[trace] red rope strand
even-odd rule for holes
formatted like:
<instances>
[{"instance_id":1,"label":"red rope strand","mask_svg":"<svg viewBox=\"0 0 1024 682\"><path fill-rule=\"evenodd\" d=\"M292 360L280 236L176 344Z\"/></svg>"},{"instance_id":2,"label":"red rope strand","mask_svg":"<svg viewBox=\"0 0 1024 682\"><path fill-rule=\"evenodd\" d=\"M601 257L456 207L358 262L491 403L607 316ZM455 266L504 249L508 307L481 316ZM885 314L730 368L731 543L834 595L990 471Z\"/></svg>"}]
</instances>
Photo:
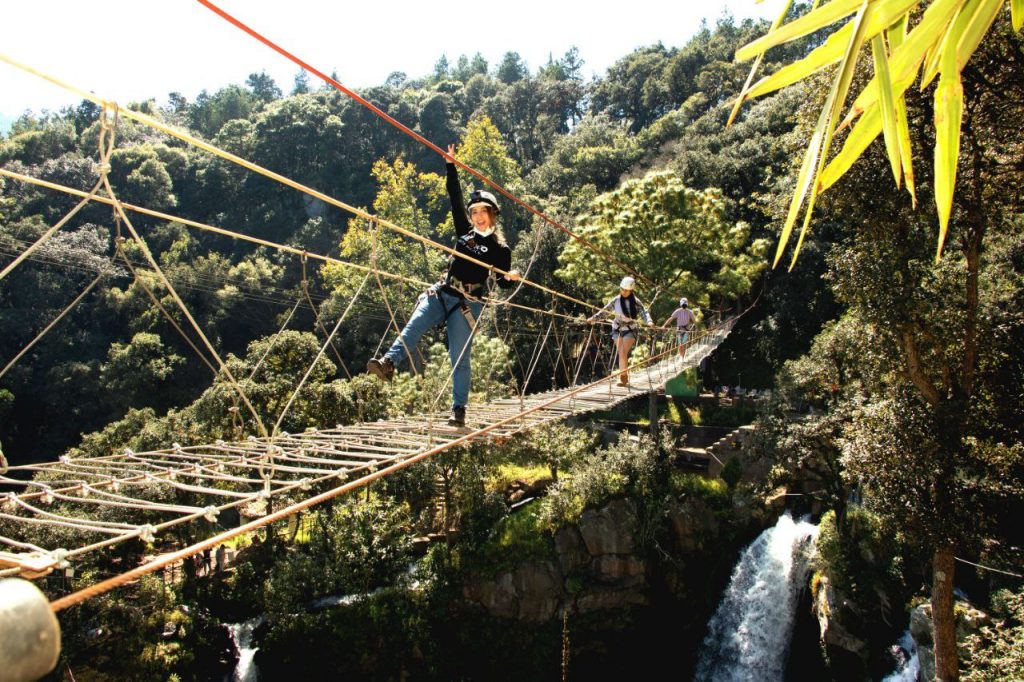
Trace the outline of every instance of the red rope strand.
<instances>
[{"instance_id":1,"label":"red rope strand","mask_svg":"<svg viewBox=\"0 0 1024 682\"><path fill-rule=\"evenodd\" d=\"M291 61L306 71L314 75L363 106L394 127L408 135L443 157L448 158L446 152L426 138L412 130L355 92L351 90L253 29L208 0L197 1L236 27ZM502 186L464 163L453 158L454 164L471 174L528 211L558 229L577 242L636 278L652 286L657 286L650 279L612 257L584 238L577 235L561 224L511 193Z\"/></svg>"}]
</instances>

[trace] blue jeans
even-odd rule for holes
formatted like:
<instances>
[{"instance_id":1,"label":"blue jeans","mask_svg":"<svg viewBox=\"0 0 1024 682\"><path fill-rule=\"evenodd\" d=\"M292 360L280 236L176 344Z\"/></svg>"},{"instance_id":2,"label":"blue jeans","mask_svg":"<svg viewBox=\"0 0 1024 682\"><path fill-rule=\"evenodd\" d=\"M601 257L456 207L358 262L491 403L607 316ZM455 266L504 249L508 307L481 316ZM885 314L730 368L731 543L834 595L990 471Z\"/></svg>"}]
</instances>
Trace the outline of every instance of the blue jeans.
<instances>
[{"instance_id":1,"label":"blue jeans","mask_svg":"<svg viewBox=\"0 0 1024 682\"><path fill-rule=\"evenodd\" d=\"M471 357L472 335L469 323L461 310L462 299L458 296L433 288L421 295L415 310L402 331L385 355L398 368L408 357L407 348L410 353L423 335L433 327L445 322L447 331L449 356L454 368L452 382L452 407L464 407L468 403L471 379ZM466 301L476 321L482 312L483 303Z\"/></svg>"}]
</instances>

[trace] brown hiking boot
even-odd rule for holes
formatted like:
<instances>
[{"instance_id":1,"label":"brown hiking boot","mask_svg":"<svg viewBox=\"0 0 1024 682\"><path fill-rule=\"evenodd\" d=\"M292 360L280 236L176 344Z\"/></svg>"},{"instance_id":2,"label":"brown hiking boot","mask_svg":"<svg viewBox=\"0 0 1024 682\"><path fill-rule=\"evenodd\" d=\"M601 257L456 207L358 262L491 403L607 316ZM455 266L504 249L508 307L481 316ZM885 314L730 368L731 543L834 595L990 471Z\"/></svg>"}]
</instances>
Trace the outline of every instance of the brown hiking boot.
<instances>
[{"instance_id":1,"label":"brown hiking boot","mask_svg":"<svg viewBox=\"0 0 1024 682\"><path fill-rule=\"evenodd\" d=\"M464 406L457 406L452 408L452 413L448 420L448 425L455 427L465 427L466 409Z\"/></svg>"},{"instance_id":2,"label":"brown hiking boot","mask_svg":"<svg viewBox=\"0 0 1024 682\"><path fill-rule=\"evenodd\" d=\"M390 382L394 374L395 370L394 365L390 359L385 356L378 359L371 359L367 364L367 372L377 377L386 382Z\"/></svg>"}]
</instances>

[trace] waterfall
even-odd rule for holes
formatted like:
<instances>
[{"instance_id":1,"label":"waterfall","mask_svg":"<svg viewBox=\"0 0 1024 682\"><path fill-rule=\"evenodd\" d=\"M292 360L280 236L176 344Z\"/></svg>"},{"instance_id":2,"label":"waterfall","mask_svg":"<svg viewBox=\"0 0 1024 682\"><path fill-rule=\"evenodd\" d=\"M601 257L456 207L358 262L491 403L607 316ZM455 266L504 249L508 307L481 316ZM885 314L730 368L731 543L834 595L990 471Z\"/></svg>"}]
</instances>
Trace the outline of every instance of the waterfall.
<instances>
[{"instance_id":1,"label":"waterfall","mask_svg":"<svg viewBox=\"0 0 1024 682\"><path fill-rule=\"evenodd\" d=\"M695 679L710 682L729 682L782 680L785 672L797 604L804 588L817 534L817 527L807 522L794 522L787 512L774 527L765 531L743 551L720 603L708 626L708 633L701 648Z\"/></svg>"},{"instance_id":2,"label":"waterfall","mask_svg":"<svg viewBox=\"0 0 1024 682\"><path fill-rule=\"evenodd\" d=\"M256 682L259 678L259 672L254 660L255 655L259 648L252 648L252 638L255 630L263 621L263 616L259 616L241 623L225 625L238 652L238 661L234 672L231 678L231 682Z\"/></svg>"},{"instance_id":3,"label":"waterfall","mask_svg":"<svg viewBox=\"0 0 1024 682\"><path fill-rule=\"evenodd\" d=\"M916 644L909 630L904 632L899 642L891 647L891 652L896 663L896 669L882 680L882 682L917 682L920 670L920 664L917 651Z\"/></svg>"}]
</instances>

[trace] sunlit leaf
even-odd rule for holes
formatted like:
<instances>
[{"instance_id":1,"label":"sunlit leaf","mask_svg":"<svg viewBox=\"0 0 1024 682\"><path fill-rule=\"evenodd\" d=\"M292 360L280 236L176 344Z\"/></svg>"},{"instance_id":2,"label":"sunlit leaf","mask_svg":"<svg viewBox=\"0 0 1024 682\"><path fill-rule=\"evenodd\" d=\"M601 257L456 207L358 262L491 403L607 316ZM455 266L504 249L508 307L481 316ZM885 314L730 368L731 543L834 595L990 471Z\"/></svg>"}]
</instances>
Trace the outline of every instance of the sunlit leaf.
<instances>
[{"instance_id":1,"label":"sunlit leaf","mask_svg":"<svg viewBox=\"0 0 1024 682\"><path fill-rule=\"evenodd\" d=\"M1003 0L981 0L977 9L973 14L957 44L957 70L962 71L966 63L976 50L982 39L991 26L1003 4Z\"/></svg>"},{"instance_id":2,"label":"sunlit leaf","mask_svg":"<svg viewBox=\"0 0 1024 682\"><path fill-rule=\"evenodd\" d=\"M834 33L820 46L798 61L794 62L763 78L754 85L746 95L747 99L752 99L782 88L805 78L815 72L840 60L847 46L853 27L848 23Z\"/></svg>"},{"instance_id":3,"label":"sunlit leaf","mask_svg":"<svg viewBox=\"0 0 1024 682\"><path fill-rule=\"evenodd\" d=\"M936 42L965 0L936 0L924 11L920 22L911 30L906 39L890 56L889 66L895 92L902 93L911 85L930 46ZM869 107L875 105L878 100L877 79L873 78L857 97L842 126L847 125Z\"/></svg>"},{"instance_id":4,"label":"sunlit leaf","mask_svg":"<svg viewBox=\"0 0 1024 682\"><path fill-rule=\"evenodd\" d=\"M941 58L952 34L955 30L960 17L972 11L972 5L976 5L980 0L968 0L948 24L940 40L936 41L929 49L923 64L921 81L919 86L921 90L925 90L939 73Z\"/></svg>"},{"instance_id":5,"label":"sunlit leaf","mask_svg":"<svg viewBox=\"0 0 1024 682\"><path fill-rule=\"evenodd\" d=\"M835 0L827 5L785 25L779 29L771 31L761 38L737 50L736 59L743 62L755 54L764 52L770 47L790 41L829 25L855 11L858 3L853 3L853 9L847 12L844 5L831 10L834 5L840 5L840 0ZM872 4L872 11L865 29L865 39L869 38L883 30L918 4L921 0L875 0ZM807 31L801 23L820 13L819 20L824 20L831 16L830 12L839 15ZM758 48L748 56L740 58L743 53L774 35L775 39L767 47Z\"/></svg>"},{"instance_id":6,"label":"sunlit leaf","mask_svg":"<svg viewBox=\"0 0 1024 682\"><path fill-rule=\"evenodd\" d=\"M801 173L801 179L787 218L773 264L777 265L791 232L800 208L809 188L813 187L827 157L841 109L847 96L859 53L864 41L865 20L871 0L864 0L853 21L854 30L816 126ZM812 190L808 199L805 219L793 258L794 264L803 242L818 192Z\"/></svg>"},{"instance_id":7,"label":"sunlit leaf","mask_svg":"<svg viewBox=\"0 0 1024 682\"><path fill-rule=\"evenodd\" d=\"M759 54L752 67L743 87L737 99L731 112L726 125L730 126L735 119L743 102L749 97L748 93L753 79L763 60L763 54ZM787 0L784 6L770 28L770 31L776 30L783 22L792 4L792 0Z\"/></svg>"},{"instance_id":8,"label":"sunlit leaf","mask_svg":"<svg viewBox=\"0 0 1024 682\"><path fill-rule=\"evenodd\" d=\"M907 189L912 199L912 205L915 209L917 204L913 167L912 149L909 131L907 111L904 97L900 95L895 101L897 120L897 134L903 173Z\"/></svg>"},{"instance_id":9,"label":"sunlit leaf","mask_svg":"<svg viewBox=\"0 0 1024 682\"><path fill-rule=\"evenodd\" d=\"M829 119L824 142L814 177L819 177L825 164L839 117L849 91L856 65L857 58L866 39L866 29L870 23L872 12L879 7L871 4L870 0L866 0L853 20L854 30L848 50L842 62L830 96L831 101L826 101L825 109L829 111ZM795 265L808 229L817 197L821 193L815 189L810 194L804 220L789 268L790 271Z\"/></svg>"},{"instance_id":10,"label":"sunlit leaf","mask_svg":"<svg viewBox=\"0 0 1024 682\"><path fill-rule=\"evenodd\" d=\"M934 162L936 207L939 220L939 235L936 258L940 258L949 223L955 186L959 150L961 121L963 102L963 90L957 63L957 51L952 41L947 47L942 63L941 73L934 97L934 120L936 132L936 140Z\"/></svg>"},{"instance_id":11,"label":"sunlit leaf","mask_svg":"<svg viewBox=\"0 0 1024 682\"><path fill-rule=\"evenodd\" d=\"M843 176L852 165L862 154L868 146L882 131L882 125L878 108L876 105L864 113L857 121L848 135L841 150L832 159L819 177L818 192L824 192Z\"/></svg>"},{"instance_id":12,"label":"sunlit leaf","mask_svg":"<svg viewBox=\"0 0 1024 682\"><path fill-rule=\"evenodd\" d=\"M912 197L912 206L916 209L916 190L914 178L912 151L905 97L899 93L895 101L898 140L903 173L906 183L907 190ZM909 16L905 15L885 31L891 53L902 45L907 35L908 21Z\"/></svg>"},{"instance_id":13,"label":"sunlit leaf","mask_svg":"<svg viewBox=\"0 0 1024 682\"><path fill-rule=\"evenodd\" d=\"M740 48L735 55L736 61L747 61L775 46L817 31L857 11L863 0L834 0L783 26Z\"/></svg>"},{"instance_id":14,"label":"sunlit leaf","mask_svg":"<svg viewBox=\"0 0 1024 682\"><path fill-rule=\"evenodd\" d=\"M1024 24L1024 0L1011 0L1011 18L1013 30L1019 32Z\"/></svg>"},{"instance_id":15,"label":"sunlit leaf","mask_svg":"<svg viewBox=\"0 0 1024 682\"><path fill-rule=\"evenodd\" d=\"M879 106L884 136L885 145L891 168L897 187L901 186L902 172L902 163L900 159L900 149L898 139L898 127L895 100L889 75L887 51L884 37L880 34L876 34L872 40L872 51L876 76L879 81L880 93L881 97Z\"/></svg>"}]
</instances>

